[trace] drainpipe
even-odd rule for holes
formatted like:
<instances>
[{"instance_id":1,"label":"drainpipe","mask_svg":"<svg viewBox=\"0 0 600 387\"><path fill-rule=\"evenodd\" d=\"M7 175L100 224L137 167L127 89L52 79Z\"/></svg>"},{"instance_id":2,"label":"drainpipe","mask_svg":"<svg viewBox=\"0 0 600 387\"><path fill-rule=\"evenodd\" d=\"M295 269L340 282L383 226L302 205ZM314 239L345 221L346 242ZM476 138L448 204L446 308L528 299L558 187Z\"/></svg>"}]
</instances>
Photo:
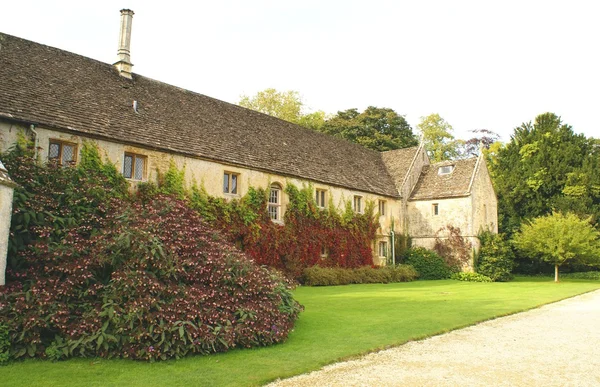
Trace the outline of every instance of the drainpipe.
<instances>
[{"instance_id":1,"label":"drainpipe","mask_svg":"<svg viewBox=\"0 0 600 387\"><path fill-rule=\"evenodd\" d=\"M36 130L35 129L35 125L33 124L31 124L29 129L34 135L34 160L37 160L38 138L38 134Z\"/></svg>"},{"instance_id":2,"label":"drainpipe","mask_svg":"<svg viewBox=\"0 0 600 387\"><path fill-rule=\"evenodd\" d=\"M393 230L390 231L391 241L392 260L394 266L396 265L395 258L395 234Z\"/></svg>"}]
</instances>

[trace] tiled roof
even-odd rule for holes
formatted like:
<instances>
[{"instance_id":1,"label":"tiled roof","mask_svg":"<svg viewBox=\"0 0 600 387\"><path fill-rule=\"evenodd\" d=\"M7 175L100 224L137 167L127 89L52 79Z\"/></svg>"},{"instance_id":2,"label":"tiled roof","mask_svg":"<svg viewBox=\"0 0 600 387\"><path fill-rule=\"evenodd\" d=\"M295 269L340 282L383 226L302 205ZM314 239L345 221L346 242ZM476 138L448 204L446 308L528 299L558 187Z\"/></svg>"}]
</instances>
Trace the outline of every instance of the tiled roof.
<instances>
[{"instance_id":1,"label":"tiled roof","mask_svg":"<svg viewBox=\"0 0 600 387\"><path fill-rule=\"evenodd\" d=\"M411 195L410 200L417 200L436 199L467 196L470 194L470 183L476 166L477 158L472 158L463 160L446 161L423 167L422 173ZM449 166L454 165L452 173L440 175L439 168L443 166Z\"/></svg>"},{"instance_id":2,"label":"tiled roof","mask_svg":"<svg viewBox=\"0 0 600 387\"><path fill-rule=\"evenodd\" d=\"M397 190L379 152L225 102L134 74L132 81L121 77L112 65L37 43L0 33L0 116L18 121L35 124L73 133L216 161L388 196L398 196ZM133 100L138 102L138 113L132 109Z\"/></svg>"},{"instance_id":3,"label":"tiled roof","mask_svg":"<svg viewBox=\"0 0 600 387\"><path fill-rule=\"evenodd\" d=\"M395 186L399 193L402 189L402 185L417 151L420 147L416 146L415 147L386 151L381 154L384 162L387 168L394 180Z\"/></svg>"}]
</instances>

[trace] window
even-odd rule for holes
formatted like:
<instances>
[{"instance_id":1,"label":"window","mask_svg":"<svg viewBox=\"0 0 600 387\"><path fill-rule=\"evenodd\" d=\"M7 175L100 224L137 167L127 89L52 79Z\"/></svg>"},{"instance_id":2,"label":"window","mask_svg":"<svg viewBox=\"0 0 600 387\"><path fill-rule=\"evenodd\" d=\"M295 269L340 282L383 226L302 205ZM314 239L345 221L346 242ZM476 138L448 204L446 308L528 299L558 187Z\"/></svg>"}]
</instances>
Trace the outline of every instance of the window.
<instances>
[{"instance_id":1,"label":"window","mask_svg":"<svg viewBox=\"0 0 600 387\"><path fill-rule=\"evenodd\" d=\"M146 177L146 171L147 157L137 154L129 153L125 153L124 157L123 174L125 178L135 180L144 180Z\"/></svg>"},{"instance_id":2,"label":"window","mask_svg":"<svg viewBox=\"0 0 600 387\"><path fill-rule=\"evenodd\" d=\"M386 201L384 200L379 200L379 215L381 216L385 216L386 212Z\"/></svg>"},{"instance_id":3,"label":"window","mask_svg":"<svg viewBox=\"0 0 600 387\"><path fill-rule=\"evenodd\" d=\"M269 194L268 207L268 211L270 218L274 221L281 222L281 186L275 183L271 185Z\"/></svg>"},{"instance_id":4,"label":"window","mask_svg":"<svg viewBox=\"0 0 600 387\"><path fill-rule=\"evenodd\" d=\"M320 254L321 258L326 258L328 255L328 250L326 246L321 246L321 250Z\"/></svg>"},{"instance_id":5,"label":"window","mask_svg":"<svg viewBox=\"0 0 600 387\"><path fill-rule=\"evenodd\" d=\"M356 213L362 213L362 197L360 196L354 196L353 208Z\"/></svg>"},{"instance_id":6,"label":"window","mask_svg":"<svg viewBox=\"0 0 600 387\"><path fill-rule=\"evenodd\" d=\"M51 160L56 160L60 165L67 165L76 162L77 148L75 144L65 142L57 140L50 140L49 146L48 159Z\"/></svg>"},{"instance_id":7,"label":"window","mask_svg":"<svg viewBox=\"0 0 600 387\"><path fill-rule=\"evenodd\" d=\"M447 166L443 166L439 167L438 171L438 175L443 175L452 173L454 168L454 165L449 165Z\"/></svg>"},{"instance_id":8,"label":"window","mask_svg":"<svg viewBox=\"0 0 600 387\"><path fill-rule=\"evenodd\" d=\"M388 245L387 241L380 241L379 244L379 256L382 257L387 257Z\"/></svg>"},{"instance_id":9,"label":"window","mask_svg":"<svg viewBox=\"0 0 600 387\"><path fill-rule=\"evenodd\" d=\"M436 203L432 205L432 212L434 216L440 215L439 214L439 205Z\"/></svg>"},{"instance_id":10,"label":"window","mask_svg":"<svg viewBox=\"0 0 600 387\"><path fill-rule=\"evenodd\" d=\"M316 189L316 195L315 200L316 198L316 203L317 207L321 208L325 208L326 206L326 191L321 189Z\"/></svg>"},{"instance_id":11,"label":"window","mask_svg":"<svg viewBox=\"0 0 600 387\"><path fill-rule=\"evenodd\" d=\"M230 172L224 172L223 187L223 192L227 194L231 194L236 195L238 194L238 188L239 174Z\"/></svg>"}]
</instances>

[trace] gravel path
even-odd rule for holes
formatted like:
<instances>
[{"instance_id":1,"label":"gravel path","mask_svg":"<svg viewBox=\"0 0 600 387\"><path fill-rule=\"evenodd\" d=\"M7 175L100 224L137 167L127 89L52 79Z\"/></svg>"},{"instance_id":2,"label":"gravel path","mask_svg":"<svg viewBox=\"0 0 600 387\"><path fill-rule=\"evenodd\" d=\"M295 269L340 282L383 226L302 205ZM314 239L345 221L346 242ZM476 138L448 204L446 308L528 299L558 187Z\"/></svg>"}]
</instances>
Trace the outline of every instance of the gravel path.
<instances>
[{"instance_id":1,"label":"gravel path","mask_svg":"<svg viewBox=\"0 0 600 387\"><path fill-rule=\"evenodd\" d=\"M357 360L333 364L318 371L273 383L269 386L460 386L600 386L600 290L525 312L484 322L480 324L423 340L409 343L395 348L367 355Z\"/></svg>"}]
</instances>

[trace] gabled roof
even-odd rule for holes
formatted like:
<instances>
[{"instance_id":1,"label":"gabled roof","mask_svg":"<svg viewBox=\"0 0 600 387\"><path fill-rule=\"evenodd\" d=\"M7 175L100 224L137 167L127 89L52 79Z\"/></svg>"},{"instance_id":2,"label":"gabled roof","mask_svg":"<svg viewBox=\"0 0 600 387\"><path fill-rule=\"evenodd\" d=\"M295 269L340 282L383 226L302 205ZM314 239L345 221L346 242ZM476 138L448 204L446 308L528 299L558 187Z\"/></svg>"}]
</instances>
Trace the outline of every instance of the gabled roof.
<instances>
[{"instance_id":1,"label":"gabled roof","mask_svg":"<svg viewBox=\"0 0 600 387\"><path fill-rule=\"evenodd\" d=\"M41 125L62 131L206 159L220 162L387 196L398 197L393 180L385 166L381 154L358 145L301 127L285 121L225 102L134 74L132 81L121 77L112 65L37 43L0 33L0 118ZM138 102L138 113L132 108L133 100Z\"/></svg>"},{"instance_id":2,"label":"gabled roof","mask_svg":"<svg viewBox=\"0 0 600 387\"><path fill-rule=\"evenodd\" d=\"M384 163L394 180L395 186L398 192L402 192L402 187L405 178L409 171L414 158L420 146L416 146L407 148L387 151L381 153Z\"/></svg>"},{"instance_id":3,"label":"gabled roof","mask_svg":"<svg viewBox=\"0 0 600 387\"><path fill-rule=\"evenodd\" d=\"M471 188L471 181L477 165L477 157L463 160L446 161L424 166L420 177L413 191L409 200L441 199L446 198L469 196ZM446 174L439 174L439 168L444 166L454 166L453 172Z\"/></svg>"}]
</instances>

